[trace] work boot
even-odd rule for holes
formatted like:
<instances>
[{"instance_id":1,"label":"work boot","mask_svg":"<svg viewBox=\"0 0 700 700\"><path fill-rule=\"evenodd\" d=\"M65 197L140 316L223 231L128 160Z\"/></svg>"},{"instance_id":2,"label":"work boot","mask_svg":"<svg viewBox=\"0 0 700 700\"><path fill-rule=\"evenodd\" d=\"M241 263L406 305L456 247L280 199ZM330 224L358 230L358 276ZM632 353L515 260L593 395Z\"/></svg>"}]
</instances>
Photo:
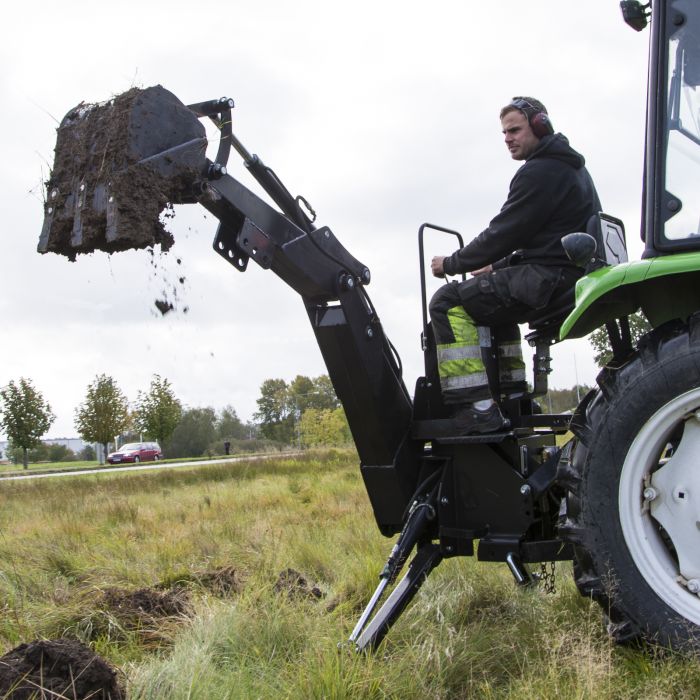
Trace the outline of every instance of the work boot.
<instances>
[{"instance_id":1,"label":"work boot","mask_svg":"<svg viewBox=\"0 0 700 700\"><path fill-rule=\"evenodd\" d=\"M462 405L456 408L453 414L453 420L460 433L465 435L478 433L479 434L495 432L507 426L507 422L500 410L498 404L494 402L487 408L482 410L478 409L472 404L468 404Z\"/></svg>"}]
</instances>

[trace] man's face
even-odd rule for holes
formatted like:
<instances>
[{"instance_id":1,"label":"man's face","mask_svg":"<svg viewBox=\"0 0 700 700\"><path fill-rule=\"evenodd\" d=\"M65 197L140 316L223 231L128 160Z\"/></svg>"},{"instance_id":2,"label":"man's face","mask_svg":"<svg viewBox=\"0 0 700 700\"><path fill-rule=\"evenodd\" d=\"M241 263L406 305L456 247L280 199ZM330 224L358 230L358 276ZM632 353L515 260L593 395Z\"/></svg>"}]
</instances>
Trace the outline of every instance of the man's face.
<instances>
[{"instance_id":1,"label":"man's face","mask_svg":"<svg viewBox=\"0 0 700 700\"><path fill-rule=\"evenodd\" d=\"M539 140L532 131L527 118L523 113L517 110L514 110L507 113L501 120L502 128L506 145L511 155L514 160L525 160L532 154L539 144Z\"/></svg>"}]
</instances>

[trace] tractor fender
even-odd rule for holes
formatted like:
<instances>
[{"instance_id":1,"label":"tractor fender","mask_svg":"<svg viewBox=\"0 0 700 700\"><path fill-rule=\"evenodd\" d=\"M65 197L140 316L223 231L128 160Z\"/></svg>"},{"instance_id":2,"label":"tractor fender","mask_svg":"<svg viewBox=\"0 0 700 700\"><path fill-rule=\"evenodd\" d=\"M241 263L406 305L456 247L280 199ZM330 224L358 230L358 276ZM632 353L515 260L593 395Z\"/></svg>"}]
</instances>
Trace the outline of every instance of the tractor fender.
<instances>
[{"instance_id":1,"label":"tractor fender","mask_svg":"<svg viewBox=\"0 0 700 700\"><path fill-rule=\"evenodd\" d=\"M700 252L671 255L624 263L611 267L600 268L581 278L576 284L574 308L562 324L560 330L560 339L583 337L609 321L629 315L641 308L654 328L673 318L685 319L692 313L700 308Z\"/></svg>"}]
</instances>

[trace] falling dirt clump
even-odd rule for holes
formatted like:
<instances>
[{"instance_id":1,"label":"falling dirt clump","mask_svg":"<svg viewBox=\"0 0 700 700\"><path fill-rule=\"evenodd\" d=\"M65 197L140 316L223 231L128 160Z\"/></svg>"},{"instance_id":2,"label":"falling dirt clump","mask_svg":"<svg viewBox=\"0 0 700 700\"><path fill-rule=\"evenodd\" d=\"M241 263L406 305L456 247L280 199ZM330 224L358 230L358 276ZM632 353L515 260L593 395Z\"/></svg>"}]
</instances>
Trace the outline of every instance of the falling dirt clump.
<instances>
[{"instance_id":1,"label":"falling dirt clump","mask_svg":"<svg viewBox=\"0 0 700 700\"><path fill-rule=\"evenodd\" d=\"M192 201L192 187L205 166L206 137L204 128L195 115L171 93L159 85L144 89L134 88L105 103L97 104L81 103L65 116L58 129L53 169L46 185L45 217L38 247L39 252L55 252L74 260L77 254L101 250L108 252L151 247L158 243L164 251L173 245L173 237L165 228L160 216L172 217L172 203Z\"/></svg>"},{"instance_id":2,"label":"falling dirt clump","mask_svg":"<svg viewBox=\"0 0 700 700\"><path fill-rule=\"evenodd\" d=\"M166 299L155 299L154 304L161 315L165 315L174 309L174 304Z\"/></svg>"},{"instance_id":3,"label":"falling dirt clump","mask_svg":"<svg viewBox=\"0 0 700 700\"><path fill-rule=\"evenodd\" d=\"M302 600L305 599L318 600L323 597L322 591L316 586L310 585L304 577L296 570L289 568L280 573L274 587L275 594L285 595L290 599Z\"/></svg>"},{"instance_id":4,"label":"falling dirt clump","mask_svg":"<svg viewBox=\"0 0 700 700\"><path fill-rule=\"evenodd\" d=\"M164 618L180 617L187 614L190 610L189 596L186 591L182 589L163 591L158 591L151 588L144 588L130 591L117 588L108 588L103 593L101 605L113 614L126 629L137 629L151 625L159 619Z\"/></svg>"},{"instance_id":5,"label":"falling dirt clump","mask_svg":"<svg viewBox=\"0 0 700 700\"><path fill-rule=\"evenodd\" d=\"M103 659L77 641L68 639L38 640L19 645L0 658L0 697L16 700L28 700L33 697L48 700L123 700L125 696L117 678L117 672Z\"/></svg>"}]
</instances>

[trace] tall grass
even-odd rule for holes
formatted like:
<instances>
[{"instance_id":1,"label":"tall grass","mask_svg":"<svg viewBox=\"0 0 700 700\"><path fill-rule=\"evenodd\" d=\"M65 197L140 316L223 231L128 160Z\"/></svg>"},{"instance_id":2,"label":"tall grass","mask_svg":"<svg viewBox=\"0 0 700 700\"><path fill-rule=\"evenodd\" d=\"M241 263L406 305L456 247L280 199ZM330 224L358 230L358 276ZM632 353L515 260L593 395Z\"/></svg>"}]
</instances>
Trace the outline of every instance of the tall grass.
<instances>
[{"instance_id":1,"label":"tall grass","mask_svg":"<svg viewBox=\"0 0 700 700\"><path fill-rule=\"evenodd\" d=\"M0 484L0 644L3 650L37 637L75 636L123 669L131 699L175 698L417 698L695 698L700 696L700 671L697 660L674 654L614 647L604 634L598 608L579 596L564 567L560 567L556 595L516 590L505 567L466 559L447 560L434 572L376 654L358 655L338 643L346 639L372 590L391 543L377 533L353 452L328 452L264 462L249 462L134 475L112 474ZM187 590L190 603L189 612L132 623L104 605L103 592L115 586L122 589ZM276 590L279 573L289 568L297 570L324 595L320 598ZM207 585L207 573L233 567L241 585L227 593Z\"/></svg>"}]
</instances>

